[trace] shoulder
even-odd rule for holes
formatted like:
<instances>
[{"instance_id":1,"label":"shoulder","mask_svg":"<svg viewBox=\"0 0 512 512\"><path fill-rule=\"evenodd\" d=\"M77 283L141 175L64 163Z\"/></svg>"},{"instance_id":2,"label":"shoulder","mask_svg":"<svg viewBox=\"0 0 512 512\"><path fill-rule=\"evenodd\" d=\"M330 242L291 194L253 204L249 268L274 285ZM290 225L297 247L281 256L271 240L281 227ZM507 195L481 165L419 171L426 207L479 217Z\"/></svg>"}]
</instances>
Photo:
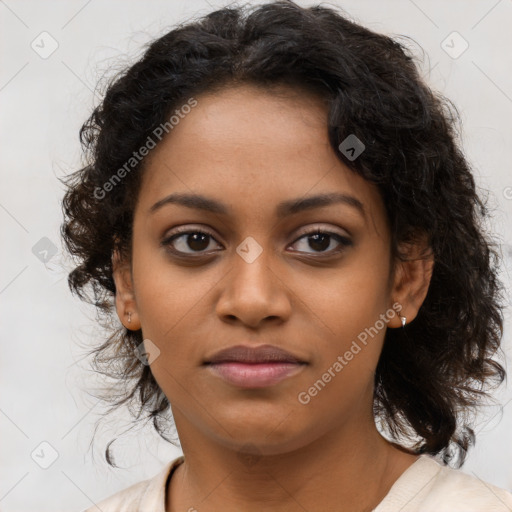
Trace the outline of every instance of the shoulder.
<instances>
[{"instance_id":1,"label":"shoulder","mask_svg":"<svg viewBox=\"0 0 512 512\"><path fill-rule=\"evenodd\" d=\"M441 469L434 480L428 496L424 502L433 510L439 511L446 509L448 504L451 511L478 511L483 510L491 512L508 511L512 510L512 493L484 481L475 475L468 474L462 471L443 466L433 459L429 459Z\"/></svg>"},{"instance_id":2,"label":"shoulder","mask_svg":"<svg viewBox=\"0 0 512 512\"><path fill-rule=\"evenodd\" d=\"M384 512L400 510L404 512L478 512L482 511L491 512L504 512L512 510L512 494L507 491L482 480L476 476L442 465L433 458L427 455L423 455L406 470L394 484L388 494L374 512Z\"/></svg>"},{"instance_id":3,"label":"shoulder","mask_svg":"<svg viewBox=\"0 0 512 512\"><path fill-rule=\"evenodd\" d=\"M103 512L165 512L166 484L168 478L173 469L183 461L183 456L180 456L165 465L160 472L151 478L138 482L95 504L82 512L95 512L99 509Z\"/></svg>"}]
</instances>

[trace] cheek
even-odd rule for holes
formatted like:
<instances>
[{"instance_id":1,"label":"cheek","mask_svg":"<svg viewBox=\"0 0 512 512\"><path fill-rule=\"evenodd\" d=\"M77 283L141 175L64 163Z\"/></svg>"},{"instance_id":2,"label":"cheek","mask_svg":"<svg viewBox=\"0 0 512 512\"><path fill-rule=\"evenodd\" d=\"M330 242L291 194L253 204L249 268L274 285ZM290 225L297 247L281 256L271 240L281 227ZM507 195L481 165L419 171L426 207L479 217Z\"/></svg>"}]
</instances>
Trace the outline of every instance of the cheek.
<instances>
[{"instance_id":1,"label":"cheek","mask_svg":"<svg viewBox=\"0 0 512 512\"><path fill-rule=\"evenodd\" d=\"M172 263L165 253L165 249L153 247L157 242L150 242L141 237L133 256L133 268L134 282L137 306L143 328L144 336L149 337L153 336L163 341L167 338L166 334L181 328L188 323L188 316L195 305L204 299L209 290L209 286L205 279L206 274L201 274L199 267L195 268L180 267Z\"/></svg>"},{"instance_id":2,"label":"cheek","mask_svg":"<svg viewBox=\"0 0 512 512\"><path fill-rule=\"evenodd\" d=\"M179 267L173 264L159 251L134 251L133 268L137 307L141 322L143 337L152 341L159 349L159 356L151 366L151 370L159 384L169 397L185 392L178 382L190 381L196 378L195 373L202 361L207 334L206 323L210 321L212 308L209 304L211 291L222 276L198 267Z\"/></svg>"},{"instance_id":3,"label":"cheek","mask_svg":"<svg viewBox=\"0 0 512 512\"><path fill-rule=\"evenodd\" d=\"M349 264L344 265L337 269L333 269L323 278L315 283L308 283L304 288L309 303L314 313L320 316L331 330L341 334L352 335L356 334L362 329L374 324L380 314L385 312L389 299L387 289L387 266L364 254L353 255Z\"/></svg>"},{"instance_id":4,"label":"cheek","mask_svg":"<svg viewBox=\"0 0 512 512\"><path fill-rule=\"evenodd\" d=\"M315 352L316 363L315 373L319 378L330 368L336 375L329 387L357 393L359 387L371 382L380 354L388 320L385 315L389 302L387 286L387 260L385 254L375 251L359 253L348 263L341 268L332 271L324 282L309 283L303 289L311 312L310 317L322 331ZM338 355L344 359L339 361ZM338 362L337 368L332 367Z\"/></svg>"}]
</instances>

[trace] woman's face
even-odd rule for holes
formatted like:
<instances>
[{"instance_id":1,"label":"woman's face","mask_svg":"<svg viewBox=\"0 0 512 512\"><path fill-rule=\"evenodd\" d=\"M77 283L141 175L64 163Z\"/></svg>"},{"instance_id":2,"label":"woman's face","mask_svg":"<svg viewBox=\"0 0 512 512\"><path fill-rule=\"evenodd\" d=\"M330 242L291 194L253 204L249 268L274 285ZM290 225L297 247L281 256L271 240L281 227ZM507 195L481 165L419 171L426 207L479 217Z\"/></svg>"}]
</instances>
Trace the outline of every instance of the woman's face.
<instances>
[{"instance_id":1,"label":"woman's face","mask_svg":"<svg viewBox=\"0 0 512 512\"><path fill-rule=\"evenodd\" d=\"M390 235L384 205L376 187L347 168L335 155L327 138L327 110L319 99L283 88L281 96L246 85L196 97L197 103L149 155L134 217L132 268L133 302L116 275L118 313L128 328L141 327L154 376L170 402L178 430L194 431L231 449L251 443L262 453L279 453L302 447L335 428L355 429L371 424L374 374L384 339L383 319L399 320L393 314L393 284L390 280ZM251 346L270 344L286 350L306 363L281 381L260 387L244 387L225 380L203 363L218 350L241 344ZM200 196L217 205L218 213L197 206L201 201L189 199L189 206L171 201L154 205L173 194ZM338 194L342 200L302 209L311 197ZM182 234L169 241L178 228L193 234ZM124 320L127 310L133 312L130 325ZM299 208L289 209L282 206L298 202ZM325 234L315 238L315 230Z\"/></svg>"}]
</instances>

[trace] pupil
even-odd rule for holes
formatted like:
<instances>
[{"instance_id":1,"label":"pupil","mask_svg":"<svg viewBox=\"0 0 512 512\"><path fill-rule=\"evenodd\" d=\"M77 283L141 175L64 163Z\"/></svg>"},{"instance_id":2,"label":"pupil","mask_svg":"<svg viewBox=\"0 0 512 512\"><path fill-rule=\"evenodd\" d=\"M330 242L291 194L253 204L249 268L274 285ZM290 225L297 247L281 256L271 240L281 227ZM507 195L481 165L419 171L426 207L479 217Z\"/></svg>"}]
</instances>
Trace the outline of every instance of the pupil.
<instances>
[{"instance_id":1,"label":"pupil","mask_svg":"<svg viewBox=\"0 0 512 512\"><path fill-rule=\"evenodd\" d=\"M190 248L198 251L203 250L208 247L208 239L209 235L200 233L189 234L188 237L187 242Z\"/></svg>"},{"instance_id":2,"label":"pupil","mask_svg":"<svg viewBox=\"0 0 512 512\"><path fill-rule=\"evenodd\" d=\"M330 235L324 234L314 234L309 237L310 239L310 247L316 250L322 250L322 251L328 248L329 246L329 241ZM313 239L313 243L311 243L311 239ZM319 238L322 241L318 242Z\"/></svg>"}]
</instances>

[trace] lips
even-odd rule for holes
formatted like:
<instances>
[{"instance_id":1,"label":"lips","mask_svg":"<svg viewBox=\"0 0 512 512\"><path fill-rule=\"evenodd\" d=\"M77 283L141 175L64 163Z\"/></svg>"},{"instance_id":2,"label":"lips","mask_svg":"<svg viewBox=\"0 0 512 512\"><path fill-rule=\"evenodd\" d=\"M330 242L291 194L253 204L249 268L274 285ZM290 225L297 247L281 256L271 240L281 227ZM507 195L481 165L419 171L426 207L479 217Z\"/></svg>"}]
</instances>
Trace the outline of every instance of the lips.
<instances>
[{"instance_id":1,"label":"lips","mask_svg":"<svg viewBox=\"0 0 512 512\"><path fill-rule=\"evenodd\" d=\"M221 350L205 361L204 365L211 374L220 378L231 385L241 388L263 388L275 385L282 381L298 374L307 366L307 362L281 348L271 345L263 345L256 347L237 345Z\"/></svg>"},{"instance_id":2,"label":"lips","mask_svg":"<svg viewBox=\"0 0 512 512\"><path fill-rule=\"evenodd\" d=\"M263 345L256 347L252 347L244 345L237 345L220 350L206 360L205 359L204 364L215 364L231 362L251 364L266 363L306 363L306 361L300 359L289 352L279 347L271 345Z\"/></svg>"},{"instance_id":3,"label":"lips","mask_svg":"<svg viewBox=\"0 0 512 512\"><path fill-rule=\"evenodd\" d=\"M223 363L214 363L206 366L206 369L229 384L242 388L263 388L275 385L282 381L299 373L305 368L306 364L277 362L271 363L251 363L225 362Z\"/></svg>"}]
</instances>

